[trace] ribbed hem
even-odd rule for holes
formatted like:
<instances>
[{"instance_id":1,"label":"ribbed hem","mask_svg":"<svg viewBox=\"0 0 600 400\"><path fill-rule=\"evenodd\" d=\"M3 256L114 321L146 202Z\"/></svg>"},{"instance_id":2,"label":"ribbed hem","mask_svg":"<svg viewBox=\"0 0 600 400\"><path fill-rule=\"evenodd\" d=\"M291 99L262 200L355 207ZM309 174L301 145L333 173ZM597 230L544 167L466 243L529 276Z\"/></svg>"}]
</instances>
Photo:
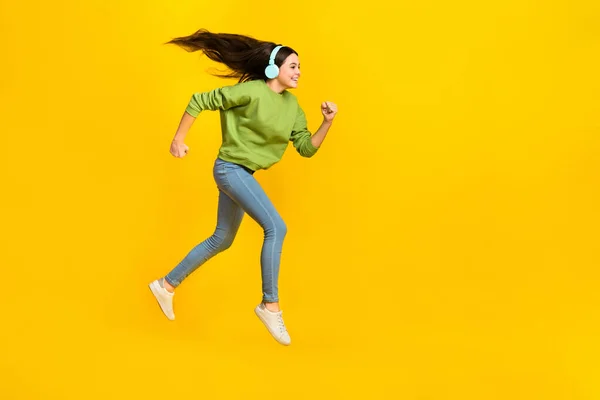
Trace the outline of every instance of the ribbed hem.
<instances>
[{"instance_id":1,"label":"ribbed hem","mask_svg":"<svg viewBox=\"0 0 600 400\"><path fill-rule=\"evenodd\" d=\"M320 147L315 147L309 139L307 145L308 143L308 147L309 153L307 156L307 157L311 157L315 155L318 152L319 148Z\"/></svg>"},{"instance_id":2,"label":"ribbed hem","mask_svg":"<svg viewBox=\"0 0 600 400\"><path fill-rule=\"evenodd\" d=\"M218 158L222 159L222 160L241 165L253 171L256 171L260 169L263 169L264 167L246 159L239 159L231 156L223 152L219 152Z\"/></svg>"},{"instance_id":3,"label":"ribbed hem","mask_svg":"<svg viewBox=\"0 0 600 400\"><path fill-rule=\"evenodd\" d=\"M194 109L189 106L187 106L185 111L196 119L200 112Z\"/></svg>"}]
</instances>

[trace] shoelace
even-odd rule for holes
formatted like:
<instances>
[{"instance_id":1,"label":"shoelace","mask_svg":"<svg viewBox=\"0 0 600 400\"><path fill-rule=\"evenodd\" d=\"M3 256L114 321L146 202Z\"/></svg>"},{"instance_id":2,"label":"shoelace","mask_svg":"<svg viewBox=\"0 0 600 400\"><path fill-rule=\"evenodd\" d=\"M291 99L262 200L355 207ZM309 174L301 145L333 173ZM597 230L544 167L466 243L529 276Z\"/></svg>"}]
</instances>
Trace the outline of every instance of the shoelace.
<instances>
[{"instance_id":1,"label":"shoelace","mask_svg":"<svg viewBox=\"0 0 600 400\"><path fill-rule=\"evenodd\" d=\"M286 332L286 330L284 322L282 316L281 312L277 317L278 317L278 321L280 330L280 333L282 333Z\"/></svg>"}]
</instances>

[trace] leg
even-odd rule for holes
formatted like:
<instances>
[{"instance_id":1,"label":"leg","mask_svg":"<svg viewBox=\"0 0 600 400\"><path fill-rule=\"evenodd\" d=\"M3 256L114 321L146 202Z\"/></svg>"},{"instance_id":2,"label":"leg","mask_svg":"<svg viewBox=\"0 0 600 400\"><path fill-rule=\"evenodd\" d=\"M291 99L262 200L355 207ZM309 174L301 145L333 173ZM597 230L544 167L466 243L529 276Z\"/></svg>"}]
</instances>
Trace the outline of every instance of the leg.
<instances>
[{"instance_id":1,"label":"leg","mask_svg":"<svg viewBox=\"0 0 600 400\"><path fill-rule=\"evenodd\" d=\"M221 190L219 190L217 225L214 234L193 248L181 262L170 272L165 277L165 285L168 291L173 291L170 287L174 288L181 284L183 280L208 260L220 252L224 251L230 247L236 235L242 220L244 213L242 209L226 194Z\"/></svg>"},{"instance_id":2,"label":"leg","mask_svg":"<svg viewBox=\"0 0 600 400\"><path fill-rule=\"evenodd\" d=\"M283 220L262 188L250 172L238 165L227 163L223 163L221 171L224 177L222 190L264 229L264 239L261 254L261 266L263 302L275 311L279 311L278 306L278 279L283 242L287 232L287 228Z\"/></svg>"}]
</instances>

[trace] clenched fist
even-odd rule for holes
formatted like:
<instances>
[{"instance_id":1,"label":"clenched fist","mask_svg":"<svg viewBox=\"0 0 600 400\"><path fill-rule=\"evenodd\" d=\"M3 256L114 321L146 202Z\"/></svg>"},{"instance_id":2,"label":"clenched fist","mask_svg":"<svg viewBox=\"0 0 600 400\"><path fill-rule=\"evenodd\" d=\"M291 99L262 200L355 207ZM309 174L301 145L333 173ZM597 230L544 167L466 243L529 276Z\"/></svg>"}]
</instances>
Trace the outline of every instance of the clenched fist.
<instances>
[{"instance_id":1,"label":"clenched fist","mask_svg":"<svg viewBox=\"0 0 600 400\"><path fill-rule=\"evenodd\" d=\"M189 152L189 148L185 143L174 140L173 140L170 147L170 153L175 157L179 158L183 158Z\"/></svg>"},{"instance_id":2,"label":"clenched fist","mask_svg":"<svg viewBox=\"0 0 600 400\"><path fill-rule=\"evenodd\" d=\"M321 110L323 115L326 122L331 122L334 118L337 113L337 105L332 102L326 101L321 104Z\"/></svg>"}]
</instances>

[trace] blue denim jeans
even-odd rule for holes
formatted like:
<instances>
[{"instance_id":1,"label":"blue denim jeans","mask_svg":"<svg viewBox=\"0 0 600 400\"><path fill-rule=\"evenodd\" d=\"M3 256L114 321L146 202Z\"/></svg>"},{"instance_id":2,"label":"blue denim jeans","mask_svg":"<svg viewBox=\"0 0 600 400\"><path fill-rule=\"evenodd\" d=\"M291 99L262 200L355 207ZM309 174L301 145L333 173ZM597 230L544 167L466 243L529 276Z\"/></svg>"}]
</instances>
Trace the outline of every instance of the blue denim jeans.
<instances>
[{"instance_id":1,"label":"blue denim jeans","mask_svg":"<svg viewBox=\"0 0 600 400\"><path fill-rule=\"evenodd\" d=\"M260 185L254 177L252 171L240 165L234 164L217 158L214 164L213 174L219 191L218 207L216 228L213 234L193 248L175 268L165 276L165 280L174 287L180 285L183 280L212 257L230 247L235 237L245 212L264 229L264 238L261 254L262 289L264 302L278 302L278 280L282 247L287 231L286 225Z\"/></svg>"}]
</instances>

